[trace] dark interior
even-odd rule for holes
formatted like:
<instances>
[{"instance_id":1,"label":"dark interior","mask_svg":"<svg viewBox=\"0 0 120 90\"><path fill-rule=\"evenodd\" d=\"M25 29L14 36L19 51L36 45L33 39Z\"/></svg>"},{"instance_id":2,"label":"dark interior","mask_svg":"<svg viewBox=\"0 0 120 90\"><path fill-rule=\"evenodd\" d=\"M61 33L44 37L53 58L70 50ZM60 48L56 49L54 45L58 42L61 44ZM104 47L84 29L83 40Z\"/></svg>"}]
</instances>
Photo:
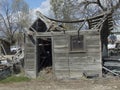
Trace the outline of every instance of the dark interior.
<instances>
[{"instance_id":1,"label":"dark interior","mask_svg":"<svg viewBox=\"0 0 120 90\"><path fill-rule=\"evenodd\" d=\"M51 42L51 38L49 37L41 37L43 38L38 38L37 41L37 58L38 68L38 72L39 72L43 69L47 67L51 67L52 65L52 51Z\"/></svg>"},{"instance_id":2,"label":"dark interior","mask_svg":"<svg viewBox=\"0 0 120 90\"><path fill-rule=\"evenodd\" d=\"M33 31L33 29L36 30L37 32L45 32L47 30L47 27L46 24L41 19L38 18L38 19L33 23L33 25L31 26L32 28L30 28L31 31ZM32 29L32 28L34 28Z\"/></svg>"}]
</instances>

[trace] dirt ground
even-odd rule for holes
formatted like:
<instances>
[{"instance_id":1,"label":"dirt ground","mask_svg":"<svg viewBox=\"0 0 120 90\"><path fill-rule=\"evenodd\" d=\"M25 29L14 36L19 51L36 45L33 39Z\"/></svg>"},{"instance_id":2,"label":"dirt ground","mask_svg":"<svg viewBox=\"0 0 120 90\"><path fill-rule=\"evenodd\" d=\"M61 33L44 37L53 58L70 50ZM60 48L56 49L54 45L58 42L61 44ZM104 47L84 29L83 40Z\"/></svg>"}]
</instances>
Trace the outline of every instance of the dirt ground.
<instances>
[{"instance_id":1,"label":"dirt ground","mask_svg":"<svg viewBox=\"0 0 120 90\"><path fill-rule=\"evenodd\" d=\"M52 72L51 68L47 68L42 71L41 72L38 78L36 79L32 79L31 81L27 82L22 82L12 83L0 84L0 90L120 90L120 77L113 76L109 75L106 75L102 78L98 78L88 79L84 77L83 76L80 80L70 79L65 79L61 80L53 79L54 78Z\"/></svg>"},{"instance_id":2,"label":"dirt ground","mask_svg":"<svg viewBox=\"0 0 120 90\"><path fill-rule=\"evenodd\" d=\"M120 78L116 77L111 77L113 78L103 78L91 79L87 79L83 78L79 80L42 80L40 79L32 80L29 82L24 82L14 83L0 84L0 90L120 90Z\"/></svg>"}]
</instances>

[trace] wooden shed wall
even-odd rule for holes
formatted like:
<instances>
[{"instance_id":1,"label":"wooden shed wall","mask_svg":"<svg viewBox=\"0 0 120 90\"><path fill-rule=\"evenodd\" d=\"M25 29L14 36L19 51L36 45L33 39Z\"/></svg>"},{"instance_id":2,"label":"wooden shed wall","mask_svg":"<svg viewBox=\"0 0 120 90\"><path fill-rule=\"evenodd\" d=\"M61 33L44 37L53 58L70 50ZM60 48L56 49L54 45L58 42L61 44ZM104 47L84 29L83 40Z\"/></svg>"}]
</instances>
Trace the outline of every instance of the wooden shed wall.
<instances>
[{"instance_id":1,"label":"wooden shed wall","mask_svg":"<svg viewBox=\"0 0 120 90\"><path fill-rule=\"evenodd\" d=\"M24 70L25 68L25 74L30 77L32 78L36 78L37 76L37 66L36 53L36 47L35 42L34 44L28 36L27 35L25 42L26 42L25 45L25 62L24 60L25 65Z\"/></svg>"},{"instance_id":2,"label":"wooden shed wall","mask_svg":"<svg viewBox=\"0 0 120 90\"><path fill-rule=\"evenodd\" d=\"M70 50L70 36L73 35L78 35L78 33L76 32L66 32L65 34L63 33L59 34L61 33L55 34L57 33L53 33L53 70L55 71L53 71L56 77L57 78L61 79L66 78L78 78L82 77L83 73L91 74L95 74L101 76L102 74L102 69L101 54L101 50L100 33L97 31L92 30L88 30L86 31L80 31L80 35L84 35L85 41L85 49L84 51L80 51L72 52Z\"/></svg>"}]
</instances>

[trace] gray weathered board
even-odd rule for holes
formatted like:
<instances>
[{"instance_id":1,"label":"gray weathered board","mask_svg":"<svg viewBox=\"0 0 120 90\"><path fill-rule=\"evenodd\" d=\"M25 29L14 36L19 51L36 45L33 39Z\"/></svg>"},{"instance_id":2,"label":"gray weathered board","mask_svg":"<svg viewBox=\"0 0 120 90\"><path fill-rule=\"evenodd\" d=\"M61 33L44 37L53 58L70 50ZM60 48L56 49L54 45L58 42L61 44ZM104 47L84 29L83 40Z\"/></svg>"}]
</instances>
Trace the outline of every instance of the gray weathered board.
<instances>
[{"instance_id":1,"label":"gray weathered board","mask_svg":"<svg viewBox=\"0 0 120 90\"><path fill-rule=\"evenodd\" d=\"M36 45L33 43L31 41L29 37L26 37L25 51L25 63L24 61L25 65L25 74L30 77L35 78L37 77L37 64L36 60L37 62L36 57Z\"/></svg>"},{"instance_id":2,"label":"gray weathered board","mask_svg":"<svg viewBox=\"0 0 120 90\"><path fill-rule=\"evenodd\" d=\"M100 36L99 32L98 32L94 30L89 30L91 31L80 31L80 35L84 35L85 41L84 39L85 45L85 51L77 51L71 52L70 49L70 36L73 35L78 35L78 33L76 32L66 32L64 35L63 33L59 34L53 33L53 50L54 72L56 77L59 78L78 78L82 77L83 73L94 74L96 75L97 73L100 77L102 75L102 71L101 54L101 49Z\"/></svg>"}]
</instances>

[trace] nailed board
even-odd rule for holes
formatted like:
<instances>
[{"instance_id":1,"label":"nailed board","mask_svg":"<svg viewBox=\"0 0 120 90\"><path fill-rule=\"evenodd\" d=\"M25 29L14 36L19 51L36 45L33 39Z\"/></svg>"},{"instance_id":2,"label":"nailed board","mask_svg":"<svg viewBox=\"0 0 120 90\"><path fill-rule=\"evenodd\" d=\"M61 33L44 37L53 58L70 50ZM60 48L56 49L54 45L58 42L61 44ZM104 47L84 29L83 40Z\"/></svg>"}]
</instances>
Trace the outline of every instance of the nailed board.
<instances>
[{"instance_id":1,"label":"nailed board","mask_svg":"<svg viewBox=\"0 0 120 90\"><path fill-rule=\"evenodd\" d=\"M25 48L25 62L24 60L25 66L25 71L26 75L32 78L36 78L37 74L37 72L36 74L37 70L36 68L37 68L36 64L37 66L36 61L36 52L35 54L36 50L36 45L31 42L30 38L27 37L26 39Z\"/></svg>"},{"instance_id":2,"label":"nailed board","mask_svg":"<svg viewBox=\"0 0 120 90\"><path fill-rule=\"evenodd\" d=\"M100 36L98 32L94 30L92 32L92 30L90 31L80 31L80 35L84 35L85 39L85 51L83 52L76 51L72 52L70 50L70 36L77 35L78 35L78 33L71 31L73 32L66 32L65 34L61 33L54 33L53 36L53 46L54 66L54 72L56 77L59 78L79 78L84 74L82 73L86 72L90 73L90 70L92 74L98 74L100 76L102 75L102 71L101 54L101 49ZM67 74L62 74L65 73Z\"/></svg>"}]
</instances>

